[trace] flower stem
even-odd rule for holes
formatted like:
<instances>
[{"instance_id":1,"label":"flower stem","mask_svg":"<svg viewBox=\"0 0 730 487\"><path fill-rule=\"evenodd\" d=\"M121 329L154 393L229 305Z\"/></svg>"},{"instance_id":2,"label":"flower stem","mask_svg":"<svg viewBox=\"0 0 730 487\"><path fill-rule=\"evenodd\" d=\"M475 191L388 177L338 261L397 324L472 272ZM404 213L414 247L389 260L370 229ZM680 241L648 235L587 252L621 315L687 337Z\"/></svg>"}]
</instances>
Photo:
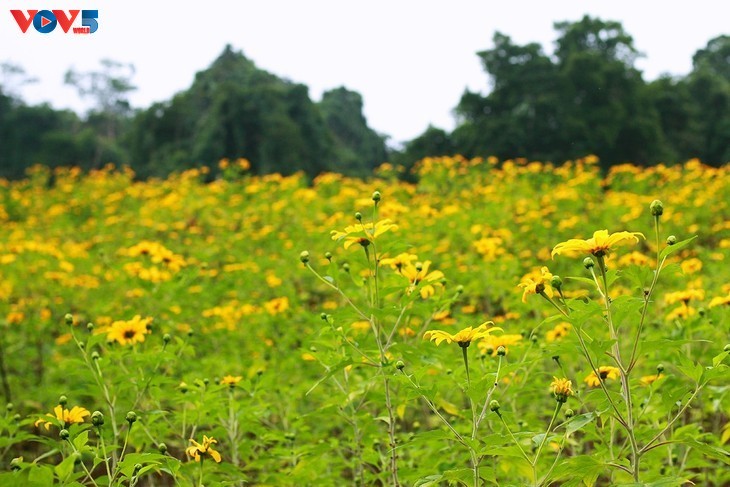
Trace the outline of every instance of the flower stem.
<instances>
[{"instance_id":1,"label":"flower stem","mask_svg":"<svg viewBox=\"0 0 730 487\"><path fill-rule=\"evenodd\" d=\"M557 400L555 409L546 431L535 454L534 460L531 463L533 474L533 479L536 486L537 484L537 464L542 450L547 440L548 435L552 429L558 414L563 404L563 403Z\"/></svg>"}]
</instances>

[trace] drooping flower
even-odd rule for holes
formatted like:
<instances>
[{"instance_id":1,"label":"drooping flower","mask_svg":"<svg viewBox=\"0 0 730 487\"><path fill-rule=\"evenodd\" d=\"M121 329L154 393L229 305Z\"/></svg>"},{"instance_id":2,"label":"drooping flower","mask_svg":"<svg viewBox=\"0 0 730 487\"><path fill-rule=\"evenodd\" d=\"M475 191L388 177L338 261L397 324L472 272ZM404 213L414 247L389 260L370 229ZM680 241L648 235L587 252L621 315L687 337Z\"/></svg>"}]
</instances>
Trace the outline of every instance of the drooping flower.
<instances>
[{"instance_id":1,"label":"drooping flower","mask_svg":"<svg viewBox=\"0 0 730 487\"><path fill-rule=\"evenodd\" d=\"M410 294L417 288L422 298L426 299L435 294L436 288L442 286L441 282L444 278L443 272L439 271L428 271L432 262L428 260L422 263L411 264L407 265L400 270L400 274L409 279L410 283L407 293Z\"/></svg>"},{"instance_id":2,"label":"drooping flower","mask_svg":"<svg viewBox=\"0 0 730 487\"><path fill-rule=\"evenodd\" d=\"M570 256L574 256L582 254L591 254L597 257L601 257L607 255L612 248L621 245L629 245L638 243L640 235L643 239L645 236L639 232L631 232L625 231L609 234L607 230L599 230L594 232L593 237L587 240L573 239L557 244L553 249L551 253L552 257L565 254Z\"/></svg>"},{"instance_id":3,"label":"drooping flower","mask_svg":"<svg viewBox=\"0 0 730 487\"><path fill-rule=\"evenodd\" d=\"M143 342L147 333L149 332L147 326L154 320L150 317L142 319L140 315L135 315L131 320L125 321L116 321L111 324L107 333L107 340L111 342L115 341L122 345L133 344Z\"/></svg>"},{"instance_id":4,"label":"drooping flower","mask_svg":"<svg viewBox=\"0 0 730 487\"><path fill-rule=\"evenodd\" d=\"M63 423L63 427L67 427L74 423L83 423L85 417L89 416L90 412L84 408L79 406L75 406L70 410L66 409L61 405L57 405L54 409L54 414L48 413L45 415L58 421L48 420L43 417L39 418L34 424L37 428L40 424L44 426L46 430L49 430L51 425L55 424L58 422Z\"/></svg>"},{"instance_id":5,"label":"drooping flower","mask_svg":"<svg viewBox=\"0 0 730 487\"><path fill-rule=\"evenodd\" d=\"M212 445L218 442L212 437L208 437L204 434L203 439L203 444L199 443L193 439L189 439L192 445L186 449L186 454L189 456L194 458L196 462L201 462L201 455L206 453L212 457L217 463L221 462L221 457L220 453L213 449Z\"/></svg>"},{"instance_id":6,"label":"drooping flower","mask_svg":"<svg viewBox=\"0 0 730 487\"><path fill-rule=\"evenodd\" d=\"M616 379L620 377L620 371L617 367L609 366L599 366L597 370L598 374L596 374L596 371L592 371L584 380L589 386L594 387L599 386L602 380L611 379Z\"/></svg>"},{"instance_id":7,"label":"drooping flower","mask_svg":"<svg viewBox=\"0 0 730 487\"><path fill-rule=\"evenodd\" d=\"M557 401L562 403L566 402L568 397L573 395L572 382L566 378L560 378L554 377L554 381L550 385L552 393Z\"/></svg>"},{"instance_id":8,"label":"drooping flower","mask_svg":"<svg viewBox=\"0 0 730 487\"><path fill-rule=\"evenodd\" d=\"M501 328L487 326L493 324L490 320L474 328L470 326L461 330L453 335L447 332L440 330L435 330L424 332L424 339L434 341L438 347L443 340L449 343L456 342L460 347L465 348L469 346L472 341L488 336L492 331L501 330Z\"/></svg>"},{"instance_id":9,"label":"drooping flower","mask_svg":"<svg viewBox=\"0 0 730 487\"><path fill-rule=\"evenodd\" d=\"M533 294L545 294L548 298L553 298L553 290L551 285L552 275L547 267L545 265L540 269L532 272L524 276L522 282L518 286L523 288L522 302L527 303L527 296Z\"/></svg>"},{"instance_id":10,"label":"drooping flower","mask_svg":"<svg viewBox=\"0 0 730 487\"><path fill-rule=\"evenodd\" d=\"M359 244L364 247L370 245L377 237L390 230L395 230L399 227L389 219L385 219L377 222L375 224L371 223L363 224L359 223L345 227L344 231L331 230L331 236L332 240L344 240L344 248L346 249L355 244Z\"/></svg>"}]
</instances>

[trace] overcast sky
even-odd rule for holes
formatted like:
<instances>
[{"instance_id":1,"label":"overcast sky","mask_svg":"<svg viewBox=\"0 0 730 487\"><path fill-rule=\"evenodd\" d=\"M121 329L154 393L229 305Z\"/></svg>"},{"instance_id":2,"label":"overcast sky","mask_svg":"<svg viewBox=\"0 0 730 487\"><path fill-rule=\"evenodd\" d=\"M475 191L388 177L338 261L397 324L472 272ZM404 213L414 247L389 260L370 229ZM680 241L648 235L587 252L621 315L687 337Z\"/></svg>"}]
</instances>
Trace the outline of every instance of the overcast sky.
<instances>
[{"instance_id":1,"label":"overcast sky","mask_svg":"<svg viewBox=\"0 0 730 487\"><path fill-rule=\"evenodd\" d=\"M73 88L63 85L63 75L71 66L80 72L98 69L101 58L134 64L137 70L132 82L139 88L130 96L134 107L145 107L155 101L162 101L189 87L196 72L204 69L221 53L227 42L253 60L258 66L284 78L309 85L311 98L318 100L323 91L344 85L363 94L365 114L371 127L390 136L395 143L416 137L430 124L451 130L454 126L453 110L465 89L486 92L489 83L475 52L490 48L495 30L511 36L515 43L539 42L551 53L556 36L553 21L576 21L586 14L606 20L618 20L633 37L637 48L646 56L636 63L649 81L664 73L686 75L691 69L691 56L711 39L730 32L730 3L723 0L695 0L690 2L557 0L553 1L491 1L371 0L367 1L327 0L200 1L134 0L104 2L85 0L8 0L0 11L0 62L17 63L40 82L24 87L21 94L28 103L47 101L54 106L84 111L89 106L78 98ZM9 10L26 9L98 9L98 31L90 35L64 34L59 26L50 34L40 34L32 27L23 35Z\"/></svg>"}]
</instances>

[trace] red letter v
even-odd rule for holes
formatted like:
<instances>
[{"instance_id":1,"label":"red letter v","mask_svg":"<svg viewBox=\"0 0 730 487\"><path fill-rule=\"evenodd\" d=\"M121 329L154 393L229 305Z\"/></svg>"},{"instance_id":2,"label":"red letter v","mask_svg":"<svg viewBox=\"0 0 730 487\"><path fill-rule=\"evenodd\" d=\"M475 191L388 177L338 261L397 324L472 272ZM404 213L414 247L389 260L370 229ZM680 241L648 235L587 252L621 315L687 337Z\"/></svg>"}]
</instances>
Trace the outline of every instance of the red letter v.
<instances>
[{"instance_id":1,"label":"red letter v","mask_svg":"<svg viewBox=\"0 0 730 487\"><path fill-rule=\"evenodd\" d=\"M11 10L11 12L22 32L25 33L29 27L38 11L39 10L28 10L28 16L26 19L21 10Z\"/></svg>"}]
</instances>

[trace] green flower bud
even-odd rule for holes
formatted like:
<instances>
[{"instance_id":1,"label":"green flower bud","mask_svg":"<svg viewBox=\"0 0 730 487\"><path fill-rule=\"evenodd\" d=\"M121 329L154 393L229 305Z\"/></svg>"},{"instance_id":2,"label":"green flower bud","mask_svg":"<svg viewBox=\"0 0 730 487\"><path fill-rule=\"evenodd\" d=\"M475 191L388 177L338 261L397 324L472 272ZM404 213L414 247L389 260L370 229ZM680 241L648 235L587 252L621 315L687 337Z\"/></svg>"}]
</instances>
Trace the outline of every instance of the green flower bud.
<instances>
[{"instance_id":1,"label":"green flower bud","mask_svg":"<svg viewBox=\"0 0 730 487\"><path fill-rule=\"evenodd\" d=\"M355 215L355 219L359 221L360 223L362 220L362 214L360 212L356 212Z\"/></svg>"},{"instance_id":2,"label":"green flower bud","mask_svg":"<svg viewBox=\"0 0 730 487\"><path fill-rule=\"evenodd\" d=\"M69 431L65 429L61 429L59 433L59 437L63 440L69 440L67 439L71 436L70 435Z\"/></svg>"},{"instance_id":3,"label":"green flower bud","mask_svg":"<svg viewBox=\"0 0 730 487\"><path fill-rule=\"evenodd\" d=\"M163 442L164 443L159 443L157 448L160 454L166 454L167 450L167 445Z\"/></svg>"},{"instance_id":4,"label":"green flower bud","mask_svg":"<svg viewBox=\"0 0 730 487\"><path fill-rule=\"evenodd\" d=\"M400 371L404 369L405 367L405 365L403 361L402 360L398 360L395 364L396 369Z\"/></svg>"},{"instance_id":5,"label":"green flower bud","mask_svg":"<svg viewBox=\"0 0 730 487\"><path fill-rule=\"evenodd\" d=\"M104 414L97 410L92 413L91 418L92 424L97 427L103 426L104 422Z\"/></svg>"},{"instance_id":6,"label":"green flower bud","mask_svg":"<svg viewBox=\"0 0 730 487\"><path fill-rule=\"evenodd\" d=\"M92 331L93 331L95 326L93 322L89 322L88 324L87 322L87 330L91 332Z\"/></svg>"},{"instance_id":7,"label":"green flower bud","mask_svg":"<svg viewBox=\"0 0 730 487\"><path fill-rule=\"evenodd\" d=\"M328 320L328 316L327 313L322 312L320 315L320 317L323 321L327 321Z\"/></svg>"},{"instance_id":8,"label":"green flower bud","mask_svg":"<svg viewBox=\"0 0 730 487\"><path fill-rule=\"evenodd\" d=\"M568 408L565 412L565 417L569 419L573 417L575 413L574 413L573 409Z\"/></svg>"},{"instance_id":9,"label":"green flower bud","mask_svg":"<svg viewBox=\"0 0 730 487\"><path fill-rule=\"evenodd\" d=\"M304 264L306 265L309 261L310 260L310 256L309 252L305 250L300 253L300 261Z\"/></svg>"},{"instance_id":10,"label":"green flower bud","mask_svg":"<svg viewBox=\"0 0 730 487\"><path fill-rule=\"evenodd\" d=\"M464 286L462 285L458 285L456 289L456 293L458 294L462 294L464 291Z\"/></svg>"},{"instance_id":11,"label":"green flower bud","mask_svg":"<svg viewBox=\"0 0 730 487\"><path fill-rule=\"evenodd\" d=\"M586 257L583 262L584 267L587 269L593 268L595 264L592 258L590 257Z\"/></svg>"},{"instance_id":12,"label":"green flower bud","mask_svg":"<svg viewBox=\"0 0 730 487\"><path fill-rule=\"evenodd\" d=\"M68 313L64 316L65 324L70 326L73 325L73 320L74 322L73 315L69 313Z\"/></svg>"},{"instance_id":13,"label":"green flower bud","mask_svg":"<svg viewBox=\"0 0 730 487\"><path fill-rule=\"evenodd\" d=\"M506 355L506 351L507 352L505 347L500 345L497 349L497 355L502 357Z\"/></svg>"},{"instance_id":14,"label":"green flower bud","mask_svg":"<svg viewBox=\"0 0 730 487\"><path fill-rule=\"evenodd\" d=\"M671 246L675 244L676 244L677 241L676 236L672 235L670 235L667 239L666 241L667 245Z\"/></svg>"},{"instance_id":15,"label":"green flower bud","mask_svg":"<svg viewBox=\"0 0 730 487\"><path fill-rule=\"evenodd\" d=\"M329 251L325 253L325 258L329 261L331 261L333 256L332 257L331 251L330 253Z\"/></svg>"},{"instance_id":16,"label":"green flower bud","mask_svg":"<svg viewBox=\"0 0 730 487\"><path fill-rule=\"evenodd\" d=\"M67 402L67 397L64 395L62 395L59 397L58 404L62 406L66 406Z\"/></svg>"},{"instance_id":17,"label":"green flower bud","mask_svg":"<svg viewBox=\"0 0 730 487\"><path fill-rule=\"evenodd\" d=\"M374 191L372 195L372 200L377 204L381 199L381 193L378 191Z\"/></svg>"},{"instance_id":18,"label":"green flower bud","mask_svg":"<svg viewBox=\"0 0 730 487\"><path fill-rule=\"evenodd\" d=\"M135 422L137 421L137 416L135 412L134 411L130 411L126 414L125 419L129 424L130 426Z\"/></svg>"},{"instance_id":19,"label":"green flower bud","mask_svg":"<svg viewBox=\"0 0 730 487\"><path fill-rule=\"evenodd\" d=\"M14 406L14 404L12 403L7 403L6 406L6 410L9 412L13 410Z\"/></svg>"},{"instance_id":20,"label":"green flower bud","mask_svg":"<svg viewBox=\"0 0 730 487\"><path fill-rule=\"evenodd\" d=\"M208 378L205 378L203 379L203 383L205 386L209 385L209 381L210 382Z\"/></svg>"},{"instance_id":21,"label":"green flower bud","mask_svg":"<svg viewBox=\"0 0 730 487\"><path fill-rule=\"evenodd\" d=\"M19 422L22 418L20 414L18 413L17 413L13 416L13 420L16 422Z\"/></svg>"},{"instance_id":22,"label":"green flower bud","mask_svg":"<svg viewBox=\"0 0 730 487\"><path fill-rule=\"evenodd\" d=\"M656 367L657 373L660 373L664 371L664 365L660 363Z\"/></svg>"},{"instance_id":23,"label":"green flower bud","mask_svg":"<svg viewBox=\"0 0 730 487\"><path fill-rule=\"evenodd\" d=\"M651 202L650 206L651 214L656 217L657 217L663 214L663 203L659 200L655 200Z\"/></svg>"},{"instance_id":24,"label":"green flower bud","mask_svg":"<svg viewBox=\"0 0 730 487\"><path fill-rule=\"evenodd\" d=\"M99 360L100 358L100 356L98 352L97 351L93 351L91 355L91 359L94 360Z\"/></svg>"},{"instance_id":25,"label":"green flower bud","mask_svg":"<svg viewBox=\"0 0 730 487\"><path fill-rule=\"evenodd\" d=\"M491 400L489 404L489 407L492 412L498 412L500 408L500 405L498 401L496 400Z\"/></svg>"},{"instance_id":26,"label":"green flower bud","mask_svg":"<svg viewBox=\"0 0 730 487\"><path fill-rule=\"evenodd\" d=\"M562 280L559 275L554 275L551 279L551 286L557 290L560 290L562 286Z\"/></svg>"},{"instance_id":27,"label":"green flower bud","mask_svg":"<svg viewBox=\"0 0 730 487\"><path fill-rule=\"evenodd\" d=\"M167 344L171 341L172 338L170 334L168 333L167 333L163 335L163 341L166 345Z\"/></svg>"},{"instance_id":28,"label":"green flower bud","mask_svg":"<svg viewBox=\"0 0 730 487\"><path fill-rule=\"evenodd\" d=\"M350 271L350 267L348 263L343 263L342 268L345 272L349 273Z\"/></svg>"},{"instance_id":29,"label":"green flower bud","mask_svg":"<svg viewBox=\"0 0 730 487\"><path fill-rule=\"evenodd\" d=\"M22 465L23 459L23 457L14 457L10 462L10 466L11 470L16 471L20 470Z\"/></svg>"}]
</instances>

